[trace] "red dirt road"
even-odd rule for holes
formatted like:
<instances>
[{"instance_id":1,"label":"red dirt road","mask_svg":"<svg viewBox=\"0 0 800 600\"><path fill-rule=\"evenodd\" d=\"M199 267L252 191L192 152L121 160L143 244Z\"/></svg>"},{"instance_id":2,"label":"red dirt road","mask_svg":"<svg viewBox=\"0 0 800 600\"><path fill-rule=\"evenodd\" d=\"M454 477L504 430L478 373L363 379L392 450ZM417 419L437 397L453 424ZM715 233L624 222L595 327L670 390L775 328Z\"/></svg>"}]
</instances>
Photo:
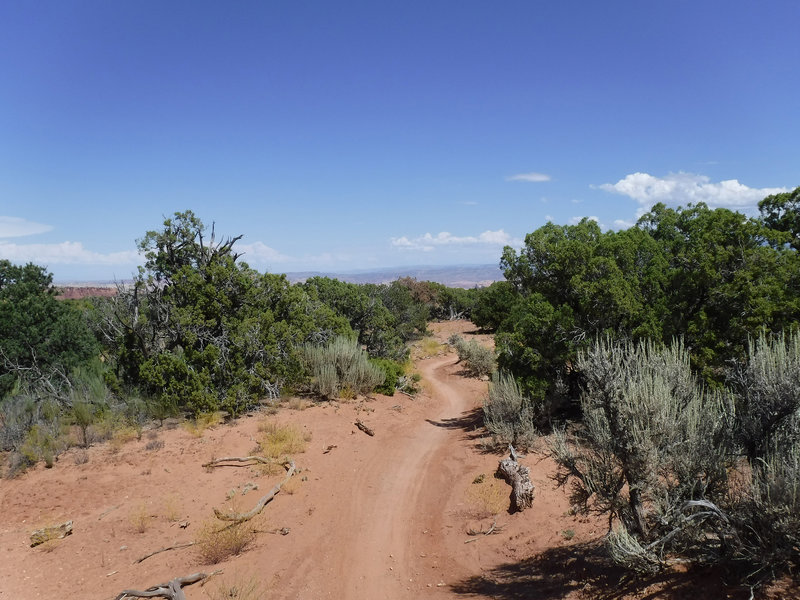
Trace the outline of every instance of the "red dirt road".
<instances>
[{"instance_id":1,"label":"red dirt road","mask_svg":"<svg viewBox=\"0 0 800 600\"><path fill-rule=\"evenodd\" d=\"M380 598L402 599L419 597L422 589L446 587L442 574L452 578L458 570L465 573L466 569L446 555L445 513L450 505L454 491L453 483L465 475L464 449L459 441L462 431L442 426L449 420L461 418L476 402L473 385L447 374L444 369L456 361L453 354L422 362L419 366L435 401L429 404L429 419L416 419L376 434L375 438L362 440L374 446L354 471L341 506L335 507L331 518L336 520L321 542L329 546L323 571L314 570L310 563L319 561L320 556L308 556L285 584L286 590L280 598L316 598L325 597L347 599ZM427 557L437 557L433 564Z\"/></svg>"}]
</instances>

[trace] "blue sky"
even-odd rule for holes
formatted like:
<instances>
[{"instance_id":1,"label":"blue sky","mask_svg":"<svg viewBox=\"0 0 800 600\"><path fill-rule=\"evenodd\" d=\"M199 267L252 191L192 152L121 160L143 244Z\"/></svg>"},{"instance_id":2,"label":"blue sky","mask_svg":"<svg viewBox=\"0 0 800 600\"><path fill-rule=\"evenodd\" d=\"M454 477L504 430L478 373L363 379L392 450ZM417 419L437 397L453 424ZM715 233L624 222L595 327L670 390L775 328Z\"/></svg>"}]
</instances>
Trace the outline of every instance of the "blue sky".
<instances>
[{"instance_id":1,"label":"blue sky","mask_svg":"<svg viewBox=\"0 0 800 600\"><path fill-rule=\"evenodd\" d=\"M124 2L59 0L47 2L8 2L0 5L0 258L46 265L58 281L125 279L139 262L134 241L175 211L191 209L221 235L245 235L240 245L250 266L274 272L306 270L340 271L398 265L497 263L504 244L516 244L548 220L563 225L588 215L612 230L627 226L657 200L676 205L701 201L754 214L757 202L766 195L800 186L800 49L794 31L800 20L800 3L795 1L519 2L262 2L148 1Z\"/></svg>"}]
</instances>

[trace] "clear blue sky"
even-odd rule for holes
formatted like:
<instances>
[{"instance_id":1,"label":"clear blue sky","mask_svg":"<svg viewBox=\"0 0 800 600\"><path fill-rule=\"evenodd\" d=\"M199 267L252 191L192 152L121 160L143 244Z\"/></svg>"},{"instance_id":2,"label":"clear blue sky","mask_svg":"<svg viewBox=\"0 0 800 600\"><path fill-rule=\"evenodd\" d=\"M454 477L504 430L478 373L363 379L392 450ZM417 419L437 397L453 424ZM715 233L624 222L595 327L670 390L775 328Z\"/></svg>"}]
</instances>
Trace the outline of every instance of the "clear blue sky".
<instances>
[{"instance_id":1,"label":"clear blue sky","mask_svg":"<svg viewBox=\"0 0 800 600\"><path fill-rule=\"evenodd\" d=\"M397 265L497 263L503 244L515 244L549 219L562 225L587 215L609 228L625 227L657 200L676 205L700 201L750 212L764 195L800 185L800 45L797 41L800 1L557 1L257 2L51 0L0 4L0 258L46 265L59 281L128 278L139 262L134 241L175 211L190 209L224 235L243 234L242 247L251 266L276 272L312 269L335 271Z\"/></svg>"}]
</instances>

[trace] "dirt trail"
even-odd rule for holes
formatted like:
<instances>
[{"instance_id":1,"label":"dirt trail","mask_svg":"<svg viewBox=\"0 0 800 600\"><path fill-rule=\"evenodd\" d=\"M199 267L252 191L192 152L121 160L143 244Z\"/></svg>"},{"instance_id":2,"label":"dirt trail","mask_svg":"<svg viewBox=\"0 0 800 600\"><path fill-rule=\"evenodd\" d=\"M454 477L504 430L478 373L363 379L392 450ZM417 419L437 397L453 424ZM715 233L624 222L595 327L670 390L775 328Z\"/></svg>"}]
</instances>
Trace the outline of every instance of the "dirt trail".
<instances>
[{"instance_id":1,"label":"dirt trail","mask_svg":"<svg viewBox=\"0 0 800 600\"><path fill-rule=\"evenodd\" d=\"M423 361L418 365L429 386L431 401L424 417L376 434L374 449L356 468L345 503L341 506L330 534L322 543L332 545L326 556L306 556L288 581L284 578L282 598L313 598L324 597L348 599L375 598L396 599L417 598L423 588L429 594L436 590L444 593L443 571L452 579L455 570L465 574L465 567L453 564L446 549L446 532L443 525L454 488L452 482L464 469L462 431L447 424L463 417L479 400L461 379L449 375L445 370L458 360L452 353L445 356Z\"/></svg>"}]
</instances>

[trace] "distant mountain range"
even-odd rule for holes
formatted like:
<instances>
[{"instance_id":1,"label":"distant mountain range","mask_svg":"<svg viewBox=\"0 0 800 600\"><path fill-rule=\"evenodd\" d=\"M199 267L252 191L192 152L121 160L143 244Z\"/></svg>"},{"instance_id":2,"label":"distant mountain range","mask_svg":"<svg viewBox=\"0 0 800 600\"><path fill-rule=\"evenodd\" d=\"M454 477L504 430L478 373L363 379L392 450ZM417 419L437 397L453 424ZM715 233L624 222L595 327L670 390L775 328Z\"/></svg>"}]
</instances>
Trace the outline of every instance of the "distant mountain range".
<instances>
[{"instance_id":1,"label":"distant mountain range","mask_svg":"<svg viewBox=\"0 0 800 600\"><path fill-rule=\"evenodd\" d=\"M317 276L334 278L351 283L388 283L403 277L410 277L422 281L433 281L451 287L469 288L487 286L496 281L500 281L504 279L503 273L497 265L457 265L455 266L419 266L397 267L339 273L311 272L295 272L286 274L290 281L294 283L304 281L311 277Z\"/></svg>"},{"instance_id":2,"label":"distant mountain range","mask_svg":"<svg viewBox=\"0 0 800 600\"><path fill-rule=\"evenodd\" d=\"M411 277L421 281L433 281L451 287L470 288L487 286L496 281L504 280L503 273L497 265L456 265L454 266L419 266L397 267L336 273L314 271L285 273L291 283L302 282L313 276L329 277L352 283L373 283L378 284L391 282L403 277ZM80 298L90 296L107 296L116 294L117 281L71 281L69 282L58 282L54 285L61 290L60 298ZM123 285L129 281L121 281Z\"/></svg>"}]
</instances>

